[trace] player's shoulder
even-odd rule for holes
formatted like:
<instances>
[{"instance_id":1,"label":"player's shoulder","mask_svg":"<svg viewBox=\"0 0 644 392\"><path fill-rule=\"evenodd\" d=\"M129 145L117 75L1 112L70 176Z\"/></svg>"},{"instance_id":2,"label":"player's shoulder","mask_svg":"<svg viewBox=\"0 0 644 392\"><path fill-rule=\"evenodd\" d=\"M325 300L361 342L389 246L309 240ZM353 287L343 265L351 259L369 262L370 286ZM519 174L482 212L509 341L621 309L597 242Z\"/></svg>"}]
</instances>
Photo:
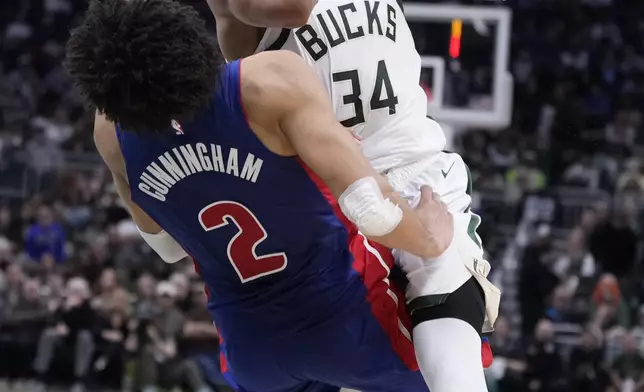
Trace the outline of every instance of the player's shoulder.
<instances>
[{"instance_id":1,"label":"player's shoulder","mask_svg":"<svg viewBox=\"0 0 644 392\"><path fill-rule=\"evenodd\" d=\"M294 154L293 150L284 134L280 125L284 119L296 113L300 105L310 100L307 90L311 85L311 75L306 73L313 72L299 56L291 52L283 51L271 51L256 54L240 60L240 82L242 103L247 120L253 131L267 148L278 155L289 156Z\"/></svg>"},{"instance_id":2,"label":"player's shoulder","mask_svg":"<svg viewBox=\"0 0 644 392\"><path fill-rule=\"evenodd\" d=\"M275 51L268 51L257 53L242 60L242 81L255 82L259 81L263 84L270 83L289 82L288 76L295 72L300 71L302 67L308 67L301 57L293 52L285 50L277 50Z\"/></svg>"},{"instance_id":3,"label":"player's shoulder","mask_svg":"<svg viewBox=\"0 0 644 392\"><path fill-rule=\"evenodd\" d=\"M114 124L106 118L103 114L96 112L95 115L94 128L93 132L94 142L100 155L104 157L114 154L114 150L118 147L118 141Z\"/></svg>"},{"instance_id":4,"label":"player's shoulder","mask_svg":"<svg viewBox=\"0 0 644 392\"><path fill-rule=\"evenodd\" d=\"M246 97L253 99L274 99L279 95L282 102L294 97L298 92L306 89L306 80L315 76L313 71L300 56L290 51L279 50L259 53L243 59L240 68L241 85Z\"/></svg>"}]
</instances>

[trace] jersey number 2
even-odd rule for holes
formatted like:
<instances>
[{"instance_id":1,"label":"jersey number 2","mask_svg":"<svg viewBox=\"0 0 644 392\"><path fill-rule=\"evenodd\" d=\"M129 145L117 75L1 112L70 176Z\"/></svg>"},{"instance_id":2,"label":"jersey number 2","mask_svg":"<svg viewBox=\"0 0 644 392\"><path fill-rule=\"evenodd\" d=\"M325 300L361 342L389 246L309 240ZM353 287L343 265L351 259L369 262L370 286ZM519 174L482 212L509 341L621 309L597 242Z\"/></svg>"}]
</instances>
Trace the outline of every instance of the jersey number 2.
<instances>
[{"instance_id":1,"label":"jersey number 2","mask_svg":"<svg viewBox=\"0 0 644 392\"><path fill-rule=\"evenodd\" d=\"M393 89L384 59L378 62L375 84L370 102L370 109L373 110L385 108L389 108L389 115L396 114L396 106L398 103L398 99L395 95ZM360 97L362 95L358 70L350 70L341 72L333 73L332 78L333 82L351 81L351 93L342 97L345 105L352 104L356 115L340 122L346 127L351 127L365 122L365 119L362 101ZM384 88L384 98L382 98L383 92Z\"/></svg>"},{"instance_id":2,"label":"jersey number 2","mask_svg":"<svg viewBox=\"0 0 644 392\"><path fill-rule=\"evenodd\" d=\"M239 230L232 238L227 245L227 256L243 284L258 278L279 272L287 267L287 258L284 252L261 255L256 254L256 247L269 236L264 228L253 213L242 204L231 201L220 201L209 205L202 209L199 215L199 221L205 231L211 231L225 226L233 222Z\"/></svg>"}]
</instances>

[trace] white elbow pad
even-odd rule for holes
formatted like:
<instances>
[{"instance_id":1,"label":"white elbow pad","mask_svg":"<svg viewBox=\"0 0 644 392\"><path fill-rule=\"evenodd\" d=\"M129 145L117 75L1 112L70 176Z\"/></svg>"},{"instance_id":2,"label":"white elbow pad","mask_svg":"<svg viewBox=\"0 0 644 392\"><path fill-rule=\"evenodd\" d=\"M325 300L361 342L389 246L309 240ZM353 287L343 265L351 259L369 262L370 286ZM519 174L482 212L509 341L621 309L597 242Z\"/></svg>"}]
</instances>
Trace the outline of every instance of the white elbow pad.
<instances>
[{"instance_id":1,"label":"white elbow pad","mask_svg":"<svg viewBox=\"0 0 644 392\"><path fill-rule=\"evenodd\" d=\"M366 177L358 180L348 187L340 197L338 201L342 211L349 220L354 223L361 232L367 236L383 236L392 232L398 225L402 219L403 213L402 209L397 205L393 204L389 199L384 198L376 181L373 177Z\"/></svg>"},{"instance_id":2,"label":"white elbow pad","mask_svg":"<svg viewBox=\"0 0 644 392\"><path fill-rule=\"evenodd\" d=\"M171 237L166 231L162 231L156 234L145 233L139 229L139 232L147 244L167 263L175 263L188 256L188 255L178 242Z\"/></svg>"}]
</instances>

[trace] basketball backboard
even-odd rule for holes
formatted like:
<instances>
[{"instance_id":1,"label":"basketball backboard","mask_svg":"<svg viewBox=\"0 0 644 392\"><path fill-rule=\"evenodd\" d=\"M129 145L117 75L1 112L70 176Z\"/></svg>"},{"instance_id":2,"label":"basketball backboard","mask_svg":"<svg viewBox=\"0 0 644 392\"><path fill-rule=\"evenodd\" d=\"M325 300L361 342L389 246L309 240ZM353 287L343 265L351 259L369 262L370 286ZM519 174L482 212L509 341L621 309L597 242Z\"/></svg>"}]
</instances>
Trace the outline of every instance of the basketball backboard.
<instances>
[{"instance_id":1,"label":"basketball backboard","mask_svg":"<svg viewBox=\"0 0 644 392\"><path fill-rule=\"evenodd\" d=\"M424 83L429 96L428 113L438 121L460 127L476 127L496 129L508 126L511 120L512 106L512 77L508 70L511 26L511 12L508 8L496 5L486 6L468 6L449 4L404 3L405 14L414 35L422 60Z\"/></svg>"}]
</instances>

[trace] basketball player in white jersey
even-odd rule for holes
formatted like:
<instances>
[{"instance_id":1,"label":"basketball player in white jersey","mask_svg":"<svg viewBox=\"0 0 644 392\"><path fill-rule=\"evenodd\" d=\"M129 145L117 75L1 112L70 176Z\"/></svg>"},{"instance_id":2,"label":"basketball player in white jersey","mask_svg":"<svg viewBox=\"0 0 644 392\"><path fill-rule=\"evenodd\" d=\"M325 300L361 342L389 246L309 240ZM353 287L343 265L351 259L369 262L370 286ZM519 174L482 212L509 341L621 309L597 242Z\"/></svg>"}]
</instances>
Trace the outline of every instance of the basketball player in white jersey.
<instances>
[{"instance_id":1,"label":"basketball player in white jersey","mask_svg":"<svg viewBox=\"0 0 644 392\"><path fill-rule=\"evenodd\" d=\"M217 20L218 38L224 55L231 60L261 51L283 49L296 52L313 67L329 92L337 118L358 140L365 155L377 171L386 175L392 186L414 205L418 203L421 185L430 185L448 206L455 219L455 236L452 244L442 256L435 259L423 259L405 252L394 251L409 281L407 292L408 308L414 323L413 339L420 368L431 392L486 392L481 355L481 332L487 332L497 317L500 293L487 279L490 264L484 260L480 237L475 233L481 219L471 212L471 181L468 170L459 154L442 152L446 142L441 126L427 116L427 97L419 85L421 62L400 4L394 0L282 0L207 0Z\"/></svg>"}]
</instances>

